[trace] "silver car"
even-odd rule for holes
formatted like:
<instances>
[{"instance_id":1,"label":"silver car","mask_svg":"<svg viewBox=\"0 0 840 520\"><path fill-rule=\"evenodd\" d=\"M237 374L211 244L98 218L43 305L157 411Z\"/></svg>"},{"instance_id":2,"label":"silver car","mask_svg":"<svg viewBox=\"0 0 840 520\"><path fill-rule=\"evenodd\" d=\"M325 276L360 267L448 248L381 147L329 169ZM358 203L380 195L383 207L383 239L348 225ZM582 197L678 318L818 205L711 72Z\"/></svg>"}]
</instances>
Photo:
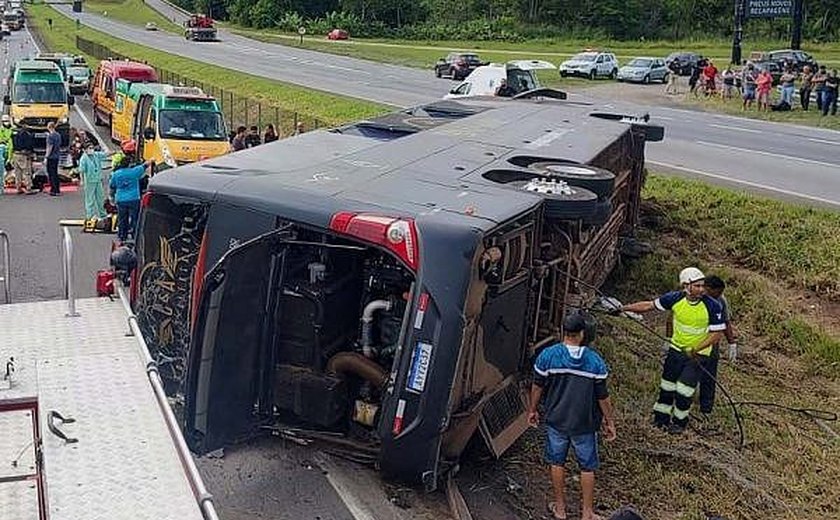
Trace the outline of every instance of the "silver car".
<instances>
[{"instance_id":1,"label":"silver car","mask_svg":"<svg viewBox=\"0 0 840 520\"><path fill-rule=\"evenodd\" d=\"M649 83L652 81L660 81L664 83L668 81L669 72L664 59L660 58L646 57L637 57L619 69L617 77L618 81Z\"/></svg>"}]
</instances>

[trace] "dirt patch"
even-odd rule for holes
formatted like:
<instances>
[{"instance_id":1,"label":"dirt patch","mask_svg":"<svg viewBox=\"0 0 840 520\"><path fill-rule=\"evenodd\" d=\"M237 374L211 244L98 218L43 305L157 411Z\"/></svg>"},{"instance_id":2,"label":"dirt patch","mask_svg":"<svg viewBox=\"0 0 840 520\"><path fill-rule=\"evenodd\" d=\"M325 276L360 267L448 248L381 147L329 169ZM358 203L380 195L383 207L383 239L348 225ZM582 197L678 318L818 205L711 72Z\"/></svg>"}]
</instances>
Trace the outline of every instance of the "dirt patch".
<instances>
[{"instance_id":1,"label":"dirt patch","mask_svg":"<svg viewBox=\"0 0 840 520\"><path fill-rule=\"evenodd\" d=\"M658 83L645 84L629 83L605 80L597 80L580 85L576 84L564 86L564 90L596 97L603 99L611 99L631 102L645 105L664 106L674 108L696 108L684 103L684 95L688 90L688 81L686 77L679 77L677 81L679 94L665 94L665 85Z\"/></svg>"}]
</instances>

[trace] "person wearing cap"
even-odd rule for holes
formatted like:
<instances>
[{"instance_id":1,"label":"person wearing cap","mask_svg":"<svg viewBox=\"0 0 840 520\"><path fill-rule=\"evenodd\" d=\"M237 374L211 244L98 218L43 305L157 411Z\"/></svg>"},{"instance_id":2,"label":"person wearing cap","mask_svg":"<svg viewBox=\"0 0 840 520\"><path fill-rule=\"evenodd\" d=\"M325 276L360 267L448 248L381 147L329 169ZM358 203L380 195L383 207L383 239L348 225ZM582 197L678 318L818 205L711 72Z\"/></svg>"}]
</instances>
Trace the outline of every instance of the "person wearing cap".
<instances>
[{"instance_id":1,"label":"person wearing cap","mask_svg":"<svg viewBox=\"0 0 840 520\"><path fill-rule=\"evenodd\" d=\"M710 414L713 408L716 391L716 381L718 369L718 363L720 356L718 342L713 347L712 355L699 358L704 369L701 373L698 389L698 399L701 413ZM736 361L738 352L735 330L732 324L729 303L723 293L726 287L724 280L715 275L705 278L705 293L719 303L721 308L725 325L724 335L728 344L728 359L731 363Z\"/></svg>"},{"instance_id":2,"label":"person wearing cap","mask_svg":"<svg viewBox=\"0 0 840 520\"><path fill-rule=\"evenodd\" d=\"M533 427L538 427L541 415L536 409L542 400L543 406L543 417L546 427L545 459L549 465L554 491L554 498L549 504L549 509L555 519L566 519L565 478L565 464L570 447L574 450L576 459L581 469L582 520L592 520L596 518L593 507L595 478L594 473L599 467L597 433L603 427L605 439L610 441L616 438L615 421L607 387L608 368L601 356L591 348L583 344L586 327L585 317L580 314L571 314L563 321L564 341L544 349L536 359L528 409L528 422Z\"/></svg>"},{"instance_id":3,"label":"person wearing cap","mask_svg":"<svg viewBox=\"0 0 840 520\"><path fill-rule=\"evenodd\" d=\"M670 340L670 346L663 365L659 395L653 410L654 424L673 433L683 433L688 423L689 413L701 372L699 359L712 355L713 346L721 339L726 328L723 312L719 303L705 293L703 272L695 267L687 267L680 272L679 279L682 289L664 294L652 301L643 301L621 306L616 312L627 312L642 313L654 310L671 311L673 333Z\"/></svg>"}]
</instances>

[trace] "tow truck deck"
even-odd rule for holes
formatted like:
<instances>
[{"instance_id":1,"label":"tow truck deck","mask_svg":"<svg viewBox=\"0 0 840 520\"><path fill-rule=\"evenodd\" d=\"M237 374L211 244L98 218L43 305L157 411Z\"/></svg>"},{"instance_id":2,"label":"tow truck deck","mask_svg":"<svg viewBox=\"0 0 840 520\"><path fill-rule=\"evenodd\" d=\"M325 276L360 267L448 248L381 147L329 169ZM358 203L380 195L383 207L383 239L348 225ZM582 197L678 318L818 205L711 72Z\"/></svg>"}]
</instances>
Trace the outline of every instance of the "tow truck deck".
<instances>
[{"instance_id":1,"label":"tow truck deck","mask_svg":"<svg viewBox=\"0 0 840 520\"><path fill-rule=\"evenodd\" d=\"M0 509L4 520L153 519L199 520L216 516L199 476L197 483L190 471L191 459L181 451L171 409L162 404L149 371L155 372L142 339L129 334L134 328L129 309L118 300L95 298L79 300L67 313L68 301L53 301L0 305L0 357L4 376L0 380Z\"/></svg>"}]
</instances>

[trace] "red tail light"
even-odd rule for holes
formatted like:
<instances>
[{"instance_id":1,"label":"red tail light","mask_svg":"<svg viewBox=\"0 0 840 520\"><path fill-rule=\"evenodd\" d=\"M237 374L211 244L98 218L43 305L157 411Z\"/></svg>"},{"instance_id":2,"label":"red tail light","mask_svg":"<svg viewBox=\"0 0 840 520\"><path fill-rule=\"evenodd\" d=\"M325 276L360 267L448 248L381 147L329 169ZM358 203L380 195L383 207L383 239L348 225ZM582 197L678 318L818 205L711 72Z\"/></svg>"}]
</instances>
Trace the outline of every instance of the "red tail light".
<instances>
[{"instance_id":1,"label":"red tail light","mask_svg":"<svg viewBox=\"0 0 840 520\"><path fill-rule=\"evenodd\" d=\"M151 203L152 193L151 191L147 191L142 195L140 203L141 208L145 208L150 206Z\"/></svg>"},{"instance_id":2,"label":"red tail light","mask_svg":"<svg viewBox=\"0 0 840 520\"><path fill-rule=\"evenodd\" d=\"M206 257L208 237L206 229L201 242L193 275L192 289L190 303L190 325L191 331L195 324L197 319L199 304L199 300L201 295L206 268Z\"/></svg>"},{"instance_id":3,"label":"red tail light","mask_svg":"<svg viewBox=\"0 0 840 520\"><path fill-rule=\"evenodd\" d=\"M346 212L340 212L332 216L330 223L330 229L338 233L348 235L361 240L384 247L398 256L411 270L417 272L419 265L419 247L416 228L413 219L403 219L384 216Z\"/></svg>"}]
</instances>

